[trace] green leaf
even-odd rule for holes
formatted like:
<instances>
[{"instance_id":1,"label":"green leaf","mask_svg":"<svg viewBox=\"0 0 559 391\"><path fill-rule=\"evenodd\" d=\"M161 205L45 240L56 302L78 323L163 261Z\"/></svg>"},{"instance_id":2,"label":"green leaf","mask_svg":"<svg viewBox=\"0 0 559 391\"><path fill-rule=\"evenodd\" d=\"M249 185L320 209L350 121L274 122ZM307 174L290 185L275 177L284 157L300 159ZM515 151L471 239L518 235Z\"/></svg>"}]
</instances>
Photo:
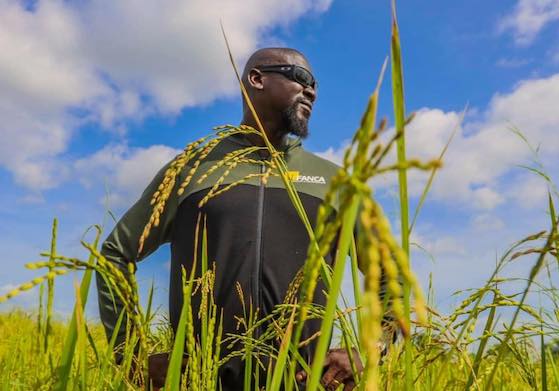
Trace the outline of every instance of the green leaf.
<instances>
[{"instance_id":1,"label":"green leaf","mask_svg":"<svg viewBox=\"0 0 559 391\"><path fill-rule=\"evenodd\" d=\"M54 389L58 391L65 390L68 382L72 364L77 338L77 318L78 304L82 307L78 310L83 310L87 302L88 295L92 276L93 269L89 268L84 273L80 286L80 305L76 301L66 338L62 351L60 362L57 369L57 381L55 384ZM96 236L93 243L93 247L97 248L101 234L101 230L99 226L94 226L97 230ZM90 254L88 261L88 263L92 268L95 263L96 259L94 255Z\"/></svg>"},{"instance_id":2,"label":"green leaf","mask_svg":"<svg viewBox=\"0 0 559 391\"><path fill-rule=\"evenodd\" d=\"M354 193L350 206L342 217L343 221L334 264L334 268L331 287L328 293L328 297L325 310L321 324L320 335L316 348L307 387L307 391L313 391L317 389L322 372L323 363L327 353L333 326L336 307L344 272L345 262L353 236L353 230L356 220L360 201L360 197Z\"/></svg>"},{"instance_id":3,"label":"green leaf","mask_svg":"<svg viewBox=\"0 0 559 391\"><path fill-rule=\"evenodd\" d=\"M183 355L185 346L187 321L192 321L191 310L191 299L195 269L195 264L194 264L188 281L183 281L184 286L183 299L183 304L172 351L165 382L165 390L179 390L181 380ZM183 275L185 272L183 268Z\"/></svg>"},{"instance_id":4,"label":"green leaf","mask_svg":"<svg viewBox=\"0 0 559 391\"><path fill-rule=\"evenodd\" d=\"M396 132L401 134L397 141L397 159L398 163L404 165L406 161L405 126L406 119L405 112L404 85L401 46L396 13L396 1L392 0L392 24L391 47L391 63L393 104ZM407 176L407 170L404 168L400 168L398 173L400 208L401 245L409 260L409 210ZM405 368L404 367L405 391L411 391L413 387L412 346L408 338L405 342L404 360ZM411 320L410 289L409 283L404 280L403 289L403 295L404 309L408 326Z\"/></svg>"}]
</instances>

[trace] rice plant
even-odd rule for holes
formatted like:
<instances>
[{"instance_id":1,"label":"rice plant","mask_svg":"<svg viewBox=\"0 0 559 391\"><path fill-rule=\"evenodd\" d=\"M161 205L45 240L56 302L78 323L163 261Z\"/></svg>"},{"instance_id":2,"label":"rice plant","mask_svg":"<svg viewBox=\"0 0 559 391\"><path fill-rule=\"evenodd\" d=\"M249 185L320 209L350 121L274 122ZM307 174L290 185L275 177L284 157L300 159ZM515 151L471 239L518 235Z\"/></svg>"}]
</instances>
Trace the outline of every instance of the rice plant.
<instances>
[{"instance_id":1,"label":"rice plant","mask_svg":"<svg viewBox=\"0 0 559 391\"><path fill-rule=\"evenodd\" d=\"M213 295L215 270L207 256L206 226L201 218L196 229L202 233L200 259L195 259L193 270L183 270L183 306L176 335L166 323L156 328L152 307L153 287L145 301L140 300L133 264L124 272L106 260L99 250L101 228L93 226L94 240L81 242L89 254L88 260L66 257L57 252L57 220L53 222L51 250L41 255L47 260L25 265L31 270L45 269L45 273L0 297L1 303L38 286L40 294L37 313L11 311L0 315L0 388L5 389L49 389L126 390L156 389L160 386L149 381L148 364L151 353L169 352L169 366L164 383L165 390L220 390L219 368L230 359L243 358L245 365L244 390L302 389L296 378L298 365L307 372L305 390L324 390L319 380L334 328L340 332L340 348L349 350L355 383L358 390L490 390L559 389L559 348L551 342L559 340L559 293L553 283L559 263L558 219L555 206L558 195L551 184L548 198L549 226L516 242L501 256L494 272L483 285L458 294L464 298L451 314L442 314L426 299L409 263L409 205L407 193L407 169L425 170L432 172L418 208L422 205L446 149L437 160L423 161L406 158L405 127L413 117L406 118L402 59L395 6L393 2L390 64L395 124L395 133L380 137L388 130L387 121L377 117L379 92L388 62L384 64L358 127L313 227L293 185L283 155L270 143L240 79L230 50L229 54L242 92L258 123L257 127L227 125L215 128L211 134L188 144L169 165L158 189L152 196L152 212L139 239L139 251L160 219L172 191L180 193L192 182L214 181L199 206L254 177L264 182L274 175L281 179L310 239L307 260L285 294L284 301L268 314L261 313L237 286L236 292L244 307L237 334L223 334L221 309L216 306ZM107 342L99 325L87 320L84 309L89 296L92 271L100 273L114 295L125 304L116 328L126 327L126 342L116 347L116 331ZM373 176L391 171L399 177L401 239L394 238L390 225L369 184ZM81 284L75 286L75 308L69 321L57 320L53 313L57 277L82 271ZM199 164L226 138L236 134L256 134L264 140L265 147L249 146L232 152L202 173ZM507 295L503 287L515 281L500 278L504 267L523 258L534 259L534 263L521 291ZM349 308L338 305L346 260L351 264L356 306ZM224 186L226 177L242 164L264 164L262 171ZM534 308L527 303L529 293L545 294L554 304L552 308ZM302 328L309 319L320 319L320 331L307 340L302 339ZM303 361L298 349L311 342L317 342L312 363ZM265 162L252 160L251 153L266 149L271 159ZM337 255L332 268L323 257L335 247ZM326 306L313 305L313 296L326 294ZM333 198L340 200L336 218L331 220ZM397 162L388 161L392 148L397 148ZM507 309L513 309L512 318L500 322ZM319 279L325 283L325 293L316 290ZM197 294L202 304L196 309L191 301ZM200 335L195 332L195 319L202 324ZM358 273L364 274L364 286L359 285ZM364 364L364 370L357 370L357 360Z\"/></svg>"}]
</instances>

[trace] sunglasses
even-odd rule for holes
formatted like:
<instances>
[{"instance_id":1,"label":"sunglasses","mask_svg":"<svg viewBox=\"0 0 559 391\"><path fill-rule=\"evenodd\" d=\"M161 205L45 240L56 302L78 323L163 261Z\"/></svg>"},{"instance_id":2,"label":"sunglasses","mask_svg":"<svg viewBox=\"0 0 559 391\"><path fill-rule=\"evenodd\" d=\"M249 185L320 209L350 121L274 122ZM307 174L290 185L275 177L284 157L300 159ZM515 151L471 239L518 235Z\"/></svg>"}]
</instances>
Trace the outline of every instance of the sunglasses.
<instances>
[{"instance_id":1,"label":"sunglasses","mask_svg":"<svg viewBox=\"0 0 559 391\"><path fill-rule=\"evenodd\" d=\"M310 71L300 66L292 64L279 64L275 65L262 65L254 67L262 72L279 73L283 75L289 79L296 82L300 84L304 87L312 87L315 91L318 87L318 83Z\"/></svg>"}]
</instances>

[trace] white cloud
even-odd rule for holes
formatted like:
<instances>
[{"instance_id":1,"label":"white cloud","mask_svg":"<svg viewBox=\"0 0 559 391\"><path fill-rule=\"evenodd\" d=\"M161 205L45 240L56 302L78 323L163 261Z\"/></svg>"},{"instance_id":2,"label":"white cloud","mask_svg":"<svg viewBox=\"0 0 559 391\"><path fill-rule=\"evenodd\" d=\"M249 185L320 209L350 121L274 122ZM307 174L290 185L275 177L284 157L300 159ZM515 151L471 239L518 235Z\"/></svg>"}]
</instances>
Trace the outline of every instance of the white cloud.
<instances>
[{"instance_id":1,"label":"white cloud","mask_svg":"<svg viewBox=\"0 0 559 391\"><path fill-rule=\"evenodd\" d=\"M514 126L519 129L533 145L539 145L540 157L553 168L558 164L556 152L559 148L557 133L559 126L559 112L556 107L559 97L559 74L546 78L521 81L510 93L495 94L486 109L481 111L475 118L468 118L458 131L443 160L443 168L437 173L429 197L444 201L450 204L460 204L479 209L490 210L512 199L527 203L531 202L528 197L541 200L541 186L532 192L532 182L521 184L522 188L508 186L507 177L519 164L528 164L533 155L529 147L509 129ZM461 117L457 112L444 112L438 109L424 108L419 110L407 129L406 149L409 157L418 157L425 160L438 157ZM429 175L415 170L409 172L409 191L411 196L420 196ZM375 187L382 188L395 185L397 181L396 175L389 175L372 182ZM330 148L322 155L336 160L343 155L343 148L335 149Z\"/></svg>"},{"instance_id":2,"label":"white cloud","mask_svg":"<svg viewBox=\"0 0 559 391\"><path fill-rule=\"evenodd\" d=\"M527 80L517 84L511 92L495 94L487 106L466 117L445 156L443 168L437 174L427 201L432 209L426 217L421 215L413 231L412 242L420 245L426 252L413 247L412 263L425 288L432 273L436 295L443 299L456 290L481 285L493 272L496 261L514 241L546 227L548 218L543 212L546 208L546 184L542 179L527 170L518 168L518 164L533 165L533 152L519 137L508 129L513 125L520 129L533 146L539 146L540 159L546 167L546 171L557 179L559 138L556 133L559 126L559 112L555 107L559 97L559 74L547 78ZM419 109L414 120L407 128L407 152L409 157L433 158L438 156L461 118L457 112L428 108ZM409 172L410 196L418 198L428 178L427 173ZM381 177L373 182L373 187L390 191L398 184L396 175ZM507 275L516 277L529 275L530 262L507 269ZM340 159L345 148L328 148L323 156L333 160ZM448 306L451 302L446 300L439 305Z\"/></svg>"},{"instance_id":3,"label":"white cloud","mask_svg":"<svg viewBox=\"0 0 559 391\"><path fill-rule=\"evenodd\" d=\"M502 32L510 30L514 33L515 42L520 45L526 45L531 43L542 29L547 25L558 20L559 20L559 0L518 0L512 12L507 15L498 22L498 29Z\"/></svg>"},{"instance_id":4,"label":"white cloud","mask_svg":"<svg viewBox=\"0 0 559 391\"><path fill-rule=\"evenodd\" d=\"M218 21L223 21L237 59L243 61L258 45L275 40L268 35L273 27L286 26L305 14L325 12L332 0L274 0L266 2L266 12L262 12L259 0L214 1L210 7L204 0L122 1L109 3L98 0L74 3L57 0L40 0L31 7L15 0L0 0L0 139L0 166L10 171L18 184L37 191L54 187L67 178L68 173L60 157L64 154L75 131L85 123L92 122L122 134L127 120L137 120L154 113L175 114L186 107L208 103L217 98L238 93L221 34Z\"/></svg>"},{"instance_id":5,"label":"white cloud","mask_svg":"<svg viewBox=\"0 0 559 391\"><path fill-rule=\"evenodd\" d=\"M184 107L209 102L222 95L235 93L237 89L219 26L219 20L223 22L234 52L238 59L244 59L264 39L268 28L279 25L286 25L307 12L321 12L328 8L330 1L267 1L266 12L262 12L258 0L245 0L241 2L220 1L212 2L212 6L201 0L182 1L178 0L166 0L156 3L145 1L140 2L132 1L107 3L100 1L89 2L80 12L86 34L92 37L89 43L90 55L109 77L119 85L146 92L154 99L158 108L165 112L176 112Z\"/></svg>"},{"instance_id":6,"label":"white cloud","mask_svg":"<svg viewBox=\"0 0 559 391\"><path fill-rule=\"evenodd\" d=\"M426 251L435 259L441 259L446 256L466 255L466 251L464 244L454 237L448 236L441 236L434 238L429 238L415 234L412 242L420 246L422 250Z\"/></svg>"},{"instance_id":7,"label":"white cloud","mask_svg":"<svg viewBox=\"0 0 559 391\"><path fill-rule=\"evenodd\" d=\"M504 201L503 197L496 191L488 187L486 186L472 190L472 194L476 207L483 209L493 209Z\"/></svg>"},{"instance_id":8,"label":"white cloud","mask_svg":"<svg viewBox=\"0 0 559 391\"><path fill-rule=\"evenodd\" d=\"M479 233L484 232L488 232L501 230L501 229L505 228L505 224L500 218L495 215L488 213L481 213L483 214L478 214L473 217L471 221L471 226L474 231Z\"/></svg>"},{"instance_id":9,"label":"white cloud","mask_svg":"<svg viewBox=\"0 0 559 391\"><path fill-rule=\"evenodd\" d=\"M0 1L0 114L2 121L0 128L0 165L10 170L18 183L33 189L43 189L56 186L66 175L63 165L51 158L64 152L70 138L71 119L65 112L66 107L83 105L89 97L101 94L105 88L95 76L84 58L80 58L79 33L75 17L62 2L40 2L34 12L27 12L18 1Z\"/></svg>"},{"instance_id":10,"label":"white cloud","mask_svg":"<svg viewBox=\"0 0 559 391\"><path fill-rule=\"evenodd\" d=\"M321 152L316 152L317 155L323 158L331 161L341 166L343 164L343 160L345 151L349 146L349 140L344 140L339 148L330 147L326 150Z\"/></svg>"},{"instance_id":11,"label":"white cloud","mask_svg":"<svg viewBox=\"0 0 559 391\"><path fill-rule=\"evenodd\" d=\"M538 208L542 210L547 210L548 207L547 196L548 187L546 181L542 178L533 173L528 173L526 172L511 181L507 185L507 193L511 195L512 200L519 206L525 209L529 209Z\"/></svg>"},{"instance_id":12,"label":"white cloud","mask_svg":"<svg viewBox=\"0 0 559 391\"><path fill-rule=\"evenodd\" d=\"M109 202L112 209L130 205L133 201L139 197L144 189L159 170L180 151L163 145L156 145L145 148L132 149L124 145L108 146L88 157L78 160L75 164L75 172L80 181L86 188L99 187L110 184L108 189L110 196Z\"/></svg>"}]
</instances>

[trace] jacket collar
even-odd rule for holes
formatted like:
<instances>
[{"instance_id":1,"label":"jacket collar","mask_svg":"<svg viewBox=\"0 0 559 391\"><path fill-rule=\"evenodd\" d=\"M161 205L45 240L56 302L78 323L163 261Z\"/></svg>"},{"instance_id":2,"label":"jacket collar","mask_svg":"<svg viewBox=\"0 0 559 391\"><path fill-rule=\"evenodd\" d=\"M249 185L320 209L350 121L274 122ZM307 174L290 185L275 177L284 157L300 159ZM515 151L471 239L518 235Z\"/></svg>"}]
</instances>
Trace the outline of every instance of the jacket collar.
<instances>
[{"instance_id":1,"label":"jacket collar","mask_svg":"<svg viewBox=\"0 0 559 391\"><path fill-rule=\"evenodd\" d=\"M288 153L302 145L302 140L298 137L285 136L281 144L278 148L279 151L286 153ZM228 138L229 140L234 143L244 146L250 146L253 144L247 138L244 134L234 134Z\"/></svg>"}]
</instances>

